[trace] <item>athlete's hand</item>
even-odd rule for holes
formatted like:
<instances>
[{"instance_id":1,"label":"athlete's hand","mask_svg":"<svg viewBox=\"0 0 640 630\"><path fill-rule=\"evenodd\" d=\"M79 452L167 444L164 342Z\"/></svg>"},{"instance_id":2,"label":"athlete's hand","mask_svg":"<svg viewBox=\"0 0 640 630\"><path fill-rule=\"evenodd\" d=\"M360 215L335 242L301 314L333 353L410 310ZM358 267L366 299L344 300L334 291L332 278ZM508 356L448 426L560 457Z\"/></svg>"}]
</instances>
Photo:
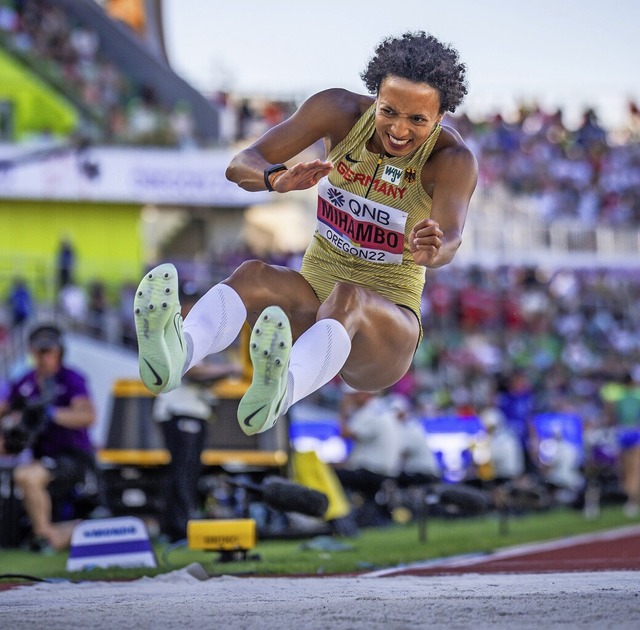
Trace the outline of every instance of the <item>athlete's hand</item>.
<instances>
[{"instance_id":1,"label":"athlete's hand","mask_svg":"<svg viewBox=\"0 0 640 630\"><path fill-rule=\"evenodd\" d=\"M443 233L439 225L435 220L429 219L424 219L416 224L412 230L409 237L409 247L416 264L428 267L436 260L442 244Z\"/></svg>"},{"instance_id":2,"label":"athlete's hand","mask_svg":"<svg viewBox=\"0 0 640 630\"><path fill-rule=\"evenodd\" d=\"M312 187L316 185L320 179L329 174L333 168L333 163L329 161L324 161L317 159L310 162L304 162L296 164L282 173L276 179L273 187L276 192L282 193L294 190L304 190Z\"/></svg>"}]
</instances>

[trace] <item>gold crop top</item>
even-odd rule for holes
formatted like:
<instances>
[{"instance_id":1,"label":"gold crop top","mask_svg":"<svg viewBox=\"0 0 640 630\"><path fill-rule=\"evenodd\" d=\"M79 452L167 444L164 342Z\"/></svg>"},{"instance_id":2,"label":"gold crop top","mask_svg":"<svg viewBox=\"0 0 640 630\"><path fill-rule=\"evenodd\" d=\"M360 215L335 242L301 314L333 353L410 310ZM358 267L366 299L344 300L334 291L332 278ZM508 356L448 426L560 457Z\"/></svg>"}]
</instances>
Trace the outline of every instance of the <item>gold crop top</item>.
<instances>
[{"instance_id":1,"label":"gold crop top","mask_svg":"<svg viewBox=\"0 0 640 630\"><path fill-rule=\"evenodd\" d=\"M374 133L375 102L363 115L347 135L327 156L334 163L334 170L318 184L317 225L313 238L304 256L301 273L310 283L321 301L326 299L337 281L344 281L366 287L386 297L396 304L410 308L420 321L421 297L425 280L425 268L414 263L408 244L409 233L417 222L430 216L432 200L423 189L420 179L423 166L430 155L442 129L438 124L427 140L411 155L400 157L383 156L367 151L366 144Z\"/></svg>"}]
</instances>

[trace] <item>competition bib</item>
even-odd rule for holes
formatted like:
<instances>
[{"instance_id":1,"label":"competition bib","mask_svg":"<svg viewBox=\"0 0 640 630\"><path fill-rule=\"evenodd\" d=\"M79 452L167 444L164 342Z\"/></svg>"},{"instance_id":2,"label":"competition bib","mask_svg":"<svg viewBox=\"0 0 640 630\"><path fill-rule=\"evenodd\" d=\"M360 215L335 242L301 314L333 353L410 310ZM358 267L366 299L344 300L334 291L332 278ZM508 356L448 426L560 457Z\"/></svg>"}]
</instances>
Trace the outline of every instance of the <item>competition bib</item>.
<instances>
[{"instance_id":1,"label":"competition bib","mask_svg":"<svg viewBox=\"0 0 640 630\"><path fill-rule=\"evenodd\" d=\"M368 261L389 264L402 264L405 229L408 213L370 200L348 192L334 185L325 177L318 184L317 232L335 248L348 254Z\"/></svg>"}]
</instances>

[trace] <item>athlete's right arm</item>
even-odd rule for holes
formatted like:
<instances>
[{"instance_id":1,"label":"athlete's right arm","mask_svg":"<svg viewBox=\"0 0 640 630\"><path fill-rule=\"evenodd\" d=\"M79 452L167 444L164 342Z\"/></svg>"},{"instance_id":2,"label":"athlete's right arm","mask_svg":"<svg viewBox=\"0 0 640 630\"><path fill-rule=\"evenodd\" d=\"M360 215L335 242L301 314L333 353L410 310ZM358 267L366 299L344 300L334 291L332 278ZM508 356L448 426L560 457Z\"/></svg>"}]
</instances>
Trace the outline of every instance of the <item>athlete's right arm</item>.
<instances>
[{"instance_id":1,"label":"athlete's right arm","mask_svg":"<svg viewBox=\"0 0 640 630\"><path fill-rule=\"evenodd\" d=\"M234 156L226 170L226 178L248 191L258 191L265 190L264 171L271 165L285 163L320 141L328 140L330 145L334 145L345 137L354 122L353 107L357 95L338 89L331 89L318 93L306 100L291 117L269 130L254 143ZM285 192L310 188L331 171L334 166L330 162L318 159L307 162L300 162L292 165L277 178L273 186L277 192Z\"/></svg>"}]
</instances>

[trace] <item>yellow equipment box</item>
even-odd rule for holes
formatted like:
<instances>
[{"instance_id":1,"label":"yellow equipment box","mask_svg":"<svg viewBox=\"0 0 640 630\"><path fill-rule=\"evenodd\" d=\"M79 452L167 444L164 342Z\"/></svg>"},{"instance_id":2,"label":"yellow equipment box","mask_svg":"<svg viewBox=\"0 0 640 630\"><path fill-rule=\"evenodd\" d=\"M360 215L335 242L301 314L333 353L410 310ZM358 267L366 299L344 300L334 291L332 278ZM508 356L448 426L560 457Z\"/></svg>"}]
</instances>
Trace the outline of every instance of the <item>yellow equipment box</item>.
<instances>
[{"instance_id":1,"label":"yellow equipment box","mask_svg":"<svg viewBox=\"0 0 640 630\"><path fill-rule=\"evenodd\" d=\"M187 521L187 536L188 548L212 551L235 551L252 549L256 544L256 522L252 519L225 519L213 520L198 519Z\"/></svg>"}]
</instances>

